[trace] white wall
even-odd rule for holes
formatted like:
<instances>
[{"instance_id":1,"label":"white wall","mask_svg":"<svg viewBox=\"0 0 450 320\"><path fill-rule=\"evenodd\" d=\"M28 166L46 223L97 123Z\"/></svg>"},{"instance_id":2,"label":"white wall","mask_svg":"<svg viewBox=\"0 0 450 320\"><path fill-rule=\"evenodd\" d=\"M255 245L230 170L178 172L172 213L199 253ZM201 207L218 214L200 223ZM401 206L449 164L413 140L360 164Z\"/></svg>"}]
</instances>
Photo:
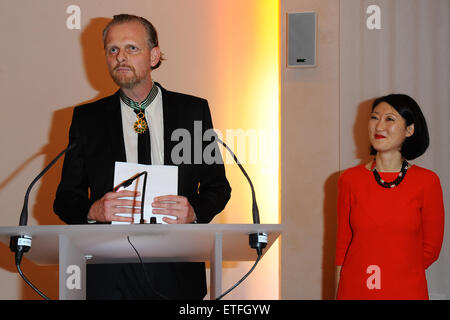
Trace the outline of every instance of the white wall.
<instances>
[{"instance_id":1,"label":"white wall","mask_svg":"<svg viewBox=\"0 0 450 320\"><path fill-rule=\"evenodd\" d=\"M339 2L334 0L301 0L286 0L281 2L281 52L281 192L282 222L284 226L282 241L282 276L281 287L283 299L329 299L333 296L335 236L336 219L335 204L339 164ZM318 25L317 44L317 68L292 69L286 68L286 12L316 12Z\"/></svg>"},{"instance_id":2,"label":"white wall","mask_svg":"<svg viewBox=\"0 0 450 320\"><path fill-rule=\"evenodd\" d=\"M344 169L368 160L367 120L372 101L376 97L391 93L406 93L417 101L425 116L430 133L430 146L426 153L412 162L435 171L439 175L444 194L444 201L448 217L450 205L450 169L448 165L450 150L448 142L450 138L450 105L450 0L423 0L367 1L341 0L340 87L340 168ZM430 298L450 299L450 279L447 274L450 269L450 224L447 217L443 246L440 257L427 271ZM368 6L376 4L380 11L380 29L367 29L366 22L372 14L365 13Z\"/></svg>"}]
</instances>

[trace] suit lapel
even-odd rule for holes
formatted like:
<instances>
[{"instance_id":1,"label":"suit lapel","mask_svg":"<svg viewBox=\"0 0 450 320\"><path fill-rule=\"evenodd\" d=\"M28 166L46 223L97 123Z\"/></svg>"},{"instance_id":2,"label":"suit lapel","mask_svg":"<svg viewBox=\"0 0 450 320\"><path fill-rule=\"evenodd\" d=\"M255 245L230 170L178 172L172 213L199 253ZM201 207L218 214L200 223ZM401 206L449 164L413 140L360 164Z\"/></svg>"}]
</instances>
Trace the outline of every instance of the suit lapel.
<instances>
[{"instance_id":1,"label":"suit lapel","mask_svg":"<svg viewBox=\"0 0 450 320\"><path fill-rule=\"evenodd\" d=\"M176 129L176 120L174 114L173 108L177 105L174 103L172 94L161 86L159 83L155 82L161 90L162 94L163 108L163 114L164 136L164 165L173 165L171 158L171 152L173 145L172 146L171 136L172 132Z\"/></svg>"},{"instance_id":2,"label":"suit lapel","mask_svg":"<svg viewBox=\"0 0 450 320\"><path fill-rule=\"evenodd\" d=\"M120 103L120 95L118 90L114 95L110 97L108 103L105 107L107 108L105 114L109 116L109 135L111 139L111 151L115 161L126 162L126 155L123 134L123 130L121 110Z\"/></svg>"}]
</instances>

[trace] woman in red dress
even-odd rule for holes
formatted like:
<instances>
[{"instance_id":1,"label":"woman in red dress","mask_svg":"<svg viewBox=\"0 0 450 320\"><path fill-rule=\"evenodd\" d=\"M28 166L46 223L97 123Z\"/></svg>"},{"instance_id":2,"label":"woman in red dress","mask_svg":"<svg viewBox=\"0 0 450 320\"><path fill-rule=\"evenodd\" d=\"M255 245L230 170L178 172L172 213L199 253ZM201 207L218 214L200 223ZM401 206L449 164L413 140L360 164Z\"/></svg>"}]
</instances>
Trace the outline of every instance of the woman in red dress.
<instances>
[{"instance_id":1,"label":"woman in red dress","mask_svg":"<svg viewBox=\"0 0 450 320\"><path fill-rule=\"evenodd\" d=\"M444 210L442 192L438 176L430 170L411 164L406 160L412 160L423 154L429 145L429 136L425 119L417 103L407 95L393 94L376 99L373 104L368 127L371 150L371 154L375 156L371 162L348 169L341 175L338 185L338 225L336 255L337 277L338 282L337 299L428 299L428 294L425 270L438 259L442 244L444 225Z\"/></svg>"}]
</instances>

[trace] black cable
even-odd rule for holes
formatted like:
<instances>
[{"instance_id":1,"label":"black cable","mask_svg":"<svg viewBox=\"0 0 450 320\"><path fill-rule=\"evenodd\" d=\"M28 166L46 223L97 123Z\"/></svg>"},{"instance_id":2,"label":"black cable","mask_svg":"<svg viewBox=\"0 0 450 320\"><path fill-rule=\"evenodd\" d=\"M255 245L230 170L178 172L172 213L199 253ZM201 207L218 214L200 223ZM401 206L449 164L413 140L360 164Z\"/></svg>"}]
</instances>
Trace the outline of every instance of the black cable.
<instances>
[{"instance_id":1,"label":"black cable","mask_svg":"<svg viewBox=\"0 0 450 320\"><path fill-rule=\"evenodd\" d=\"M246 279L252 272L253 271L260 260L262 256L262 254L258 254L258 256L254 264L247 274L242 277L238 282L225 292L217 298L216 299L216 300L220 300L222 298L234 289Z\"/></svg>"},{"instance_id":2,"label":"black cable","mask_svg":"<svg viewBox=\"0 0 450 320\"><path fill-rule=\"evenodd\" d=\"M136 254L137 255L143 270L144 275L147 282L151 289L152 290L159 296L163 299L165 300L169 300L169 298L157 291L153 286L150 280L146 269L142 259L139 253L130 240L129 235L127 235L127 239L130 244L134 250Z\"/></svg>"},{"instance_id":3,"label":"black cable","mask_svg":"<svg viewBox=\"0 0 450 320\"><path fill-rule=\"evenodd\" d=\"M43 293L36 287L31 283L23 273L20 267L21 258L21 254L19 253L17 253L16 258L16 267L19 274L26 283L37 293L43 298L46 300L52 300L48 297Z\"/></svg>"},{"instance_id":4,"label":"black cable","mask_svg":"<svg viewBox=\"0 0 450 320\"><path fill-rule=\"evenodd\" d=\"M260 260L262 256L262 250L266 247L267 243L267 233L253 233L249 235L249 240L250 246L256 250L257 254L257 258L253 266L247 274L243 277L233 286L215 300L219 300L234 289L248 277L255 268ZM232 150L228 146L228 145L216 136L216 140L222 144L233 157L233 158L240 169L249 183L251 189L252 195L252 206L253 224L260 224L259 212L256 199L255 190L252 182L239 160Z\"/></svg>"}]
</instances>

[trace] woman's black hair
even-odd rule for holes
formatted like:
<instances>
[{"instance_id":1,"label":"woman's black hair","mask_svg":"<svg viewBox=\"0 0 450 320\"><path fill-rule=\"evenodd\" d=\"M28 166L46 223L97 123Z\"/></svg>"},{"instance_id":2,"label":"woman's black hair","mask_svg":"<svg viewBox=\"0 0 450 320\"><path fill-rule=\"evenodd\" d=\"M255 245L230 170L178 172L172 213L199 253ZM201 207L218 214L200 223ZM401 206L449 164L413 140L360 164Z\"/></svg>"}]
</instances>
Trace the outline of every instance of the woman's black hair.
<instances>
[{"instance_id":1,"label":"woman's black hair","mask_svg":"<svg viewBox=\"0 0 450 320\"><path fill-rule=\"evenodd\" d=\"M404 94L391 94L377 98L373 103L372 108L372 112L376 106L382 102L385 102L392 106L405 120L407 126L414 124L414 132L412 136L406 138L401 149L401 153L404 158L408 160L412 160L424 154L429 145L429 136L427 124L423 114L417 102L409 96ZM370 150L370 154L374 156L377 152L371 145Z\"/></svg>"}]
</instances>

